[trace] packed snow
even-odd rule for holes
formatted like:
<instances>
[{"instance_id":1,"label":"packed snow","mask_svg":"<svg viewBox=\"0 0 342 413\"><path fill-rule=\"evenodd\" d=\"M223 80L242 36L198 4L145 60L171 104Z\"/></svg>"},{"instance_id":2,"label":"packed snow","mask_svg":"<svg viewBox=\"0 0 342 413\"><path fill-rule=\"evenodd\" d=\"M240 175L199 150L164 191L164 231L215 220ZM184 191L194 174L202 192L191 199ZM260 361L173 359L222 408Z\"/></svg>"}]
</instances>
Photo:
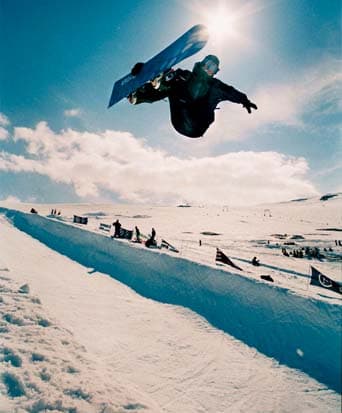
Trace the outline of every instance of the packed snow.
<instances>
[{"instance_id":1,"label":"packed snow","mask_svg":"<svg viewBox=\"0 0 342 413\"><path fill-rule=\"evenodd\" d=\"M199 206L165 207L133 205L40 205L2 202L0 210L0 313L0 368L0 412L94 412L98 413L155 412L339 412L341 407L341 294L325 288L310 285L310 265L335 281L342 281L342 194L320 198L302 199L280 204L241 208ZM129 240L112 238L112 224L117 218L127 230L138 226L142 234L148 237L153 226L156 230L158 247L164 239L177 249L149 248ZM242 271L214 261L219 247ZM87 218L87 225L72 222L74 215ZM299 256L294 251L316 251L320 254ZM255 255L260 261L260 266L253 266L250 261ZM267 274L274 282L262 279ZM39 213L29 213L32 208Z\"/></svg>"}]
</instances>

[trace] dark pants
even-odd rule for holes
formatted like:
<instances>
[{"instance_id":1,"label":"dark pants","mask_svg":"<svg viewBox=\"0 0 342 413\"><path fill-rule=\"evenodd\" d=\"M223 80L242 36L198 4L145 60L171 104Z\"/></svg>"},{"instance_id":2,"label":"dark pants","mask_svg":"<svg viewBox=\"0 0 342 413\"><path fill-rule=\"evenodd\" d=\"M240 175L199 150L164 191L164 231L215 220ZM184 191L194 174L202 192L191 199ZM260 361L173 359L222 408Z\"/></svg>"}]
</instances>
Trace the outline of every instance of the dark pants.
<instances>
[{"instance_id":1,"label":"dark pants","mask_svg":"<svg viewBox=\"0 0 342 413\"><path fill-rule=\"evenodd\" d=\"M169 96L171 122L175 129L181 134L191 138L198 138L204 135L204 134L214 120L214 110L206 99L200 99L196 101L187 101L177 96L173 96Z\"/></svg>"}]
</instances>

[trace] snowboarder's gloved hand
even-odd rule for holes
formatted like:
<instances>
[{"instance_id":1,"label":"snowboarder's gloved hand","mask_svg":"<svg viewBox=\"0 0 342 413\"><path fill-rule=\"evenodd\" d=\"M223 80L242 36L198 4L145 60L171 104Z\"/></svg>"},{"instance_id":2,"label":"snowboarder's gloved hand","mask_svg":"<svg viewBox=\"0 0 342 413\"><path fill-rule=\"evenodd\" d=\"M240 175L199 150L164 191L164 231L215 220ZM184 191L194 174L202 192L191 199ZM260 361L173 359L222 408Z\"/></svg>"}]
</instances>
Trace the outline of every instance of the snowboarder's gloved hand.
<instances>
[{"instance_id":1,"label":"snowboarder's gloved hand","mask_svg":"<svg viewBox=\"0 0 342 413\"><path fill-rule=\"evenodd\" d=\"M252 113L252 110L251 109L257 110L257 106L253 103L247 99L246 102L243 103L243 107L249 112L247 113Z\"/></svg>"},{"instance_id":2,"label":"snowboarder's gloved hand","mask_svg":"<svg viewBox=\"0 0 342 413\"><path fill-rule=\"evenodd\" d=\"M142 69L142 67L145 65L143 64L145 63L139 62L135 64L131 70L131 75L136 76L139 74Z\"/></svg>"}]
</instances>

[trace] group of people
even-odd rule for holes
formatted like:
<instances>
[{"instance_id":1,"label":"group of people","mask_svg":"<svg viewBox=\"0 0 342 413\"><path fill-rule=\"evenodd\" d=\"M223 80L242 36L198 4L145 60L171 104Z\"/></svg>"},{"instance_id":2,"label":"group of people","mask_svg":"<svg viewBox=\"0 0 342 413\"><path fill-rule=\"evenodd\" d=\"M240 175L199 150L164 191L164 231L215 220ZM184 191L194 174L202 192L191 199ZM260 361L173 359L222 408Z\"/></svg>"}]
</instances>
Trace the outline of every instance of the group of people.
<instances>
[{"instance_id":1,"label":"group of people","mask_svg":"<svg viewBox=\"0 0 342 413\"><path fill-rule=\"evenodd\" d=\"M326 257L323 255L318 247L314 247L312 248L307 246L297 249L295 249L289 252L283 246L282 251L283 255L288 257L291 256L295 258L305 258L303 257L310 258L314 258L321 259ZM329 252L327 251L332 252L333 250L331 247L329 248L324 248L324 251Z\"/></svg>"},{"instance_id":2,"label":"group of people","mask_svg":"<svg viewBox=\"0 0 342 413\"><path fill-rule=\"evenodd\" d=\"M122 226L119 220L117 219L114 223L113 221L114 232L112 236L112 238L123 238L121 231ZM147 247L157 246L156 236L156 232L154 228L152 228L150 237L145 241L146 248ZM141 233L138 227L136 225L134 230L135 234L135 238L133 242L142 243L142 238Z\"/></svg>"},{"instance_id":3,"label":"group of people","mask_svg":"<svg viewBox=\"0 0 342 413\"><path fill-rule=\"evenodd\" d=\"M56 212L58 211L56 209L52 209L50 213L50 215L56 215L60 216L61 215L61 211Z\"/></svg>"}]
</instances>

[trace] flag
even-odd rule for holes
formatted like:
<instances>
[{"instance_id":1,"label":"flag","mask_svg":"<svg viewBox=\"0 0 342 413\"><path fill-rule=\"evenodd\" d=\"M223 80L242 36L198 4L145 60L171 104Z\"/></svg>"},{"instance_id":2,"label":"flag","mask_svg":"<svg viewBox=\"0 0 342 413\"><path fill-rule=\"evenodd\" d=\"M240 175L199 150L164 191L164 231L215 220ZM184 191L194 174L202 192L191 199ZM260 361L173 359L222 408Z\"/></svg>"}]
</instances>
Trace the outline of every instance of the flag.
<instances>
[{"instance_id":1,"label":"flag","mask_svg":"<svg viewBox=\"0 0 342 413\"><path fill-rule=\"evenodd\" d=\"M225 264L227 264L241 271L242 271L242 269L233 263L219 248L217 248L216 255L216 261L221 262Z\"/></svg>"},{"instance_id":2,"label":"flag","mask_svg":"<svg viewBox=\"0 0 342 413\"><path fill-rule=\"evenodd\" d=\"M120 237L118 238L130 239L128 240L132 239L133 233L133 231L132 230L128 230L124 228L121 227L120 230Z\"/></svg>"},{"instance_id":3,"label":"flag","mask_svg":"<svg viewBox=\"0 0 342 413\"><path fill-rule=\"evenodd\" d=\"M179 253L179 250L178 250L173 246L165 240L163 239L162 238L161 244L161 248L164 248L168 249L173 252Z\"/></svg>"},{"instance_id":4,"label":"flag","mask_svg":"<svg viewBox=\"0 0 342 413\"><path fill-rule=\"evenodd\" d=\"M310 284L313 285L319 286L328 289L330 289L341 294L342 294L342 283L339 283L322 274L322 273L315 268L311 266L311 279Z\"/></svg>"}]
</instances>

